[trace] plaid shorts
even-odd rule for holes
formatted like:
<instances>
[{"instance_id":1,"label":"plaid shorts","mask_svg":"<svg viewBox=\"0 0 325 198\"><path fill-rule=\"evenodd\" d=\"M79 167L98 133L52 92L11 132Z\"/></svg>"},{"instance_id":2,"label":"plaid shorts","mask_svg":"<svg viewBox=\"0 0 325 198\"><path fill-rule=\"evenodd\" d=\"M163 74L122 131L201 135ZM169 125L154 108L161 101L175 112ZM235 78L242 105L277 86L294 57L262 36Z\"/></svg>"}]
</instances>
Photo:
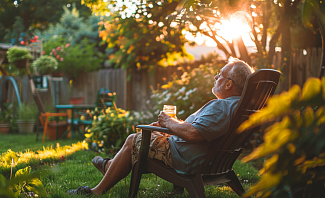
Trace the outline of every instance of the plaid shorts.
<instances>
[{"instance_id":1,"label":"plaid shorts","mask_svg":"<svg viewBox=\"0 0 325 198\"><path fill-rule=\"evenodd\" d=\"M173 168L172 158L171 157L170 144L168 139L169 138L157 132L152 132L151 135L150 146L148 156L150 159L154 159L162 161L168 166ZM141 144L142 135L141 131L134 136L132 147L134 149L131 151L132 157L132 165L138 158L139 152Z\"/></svg>"}]
</instances>

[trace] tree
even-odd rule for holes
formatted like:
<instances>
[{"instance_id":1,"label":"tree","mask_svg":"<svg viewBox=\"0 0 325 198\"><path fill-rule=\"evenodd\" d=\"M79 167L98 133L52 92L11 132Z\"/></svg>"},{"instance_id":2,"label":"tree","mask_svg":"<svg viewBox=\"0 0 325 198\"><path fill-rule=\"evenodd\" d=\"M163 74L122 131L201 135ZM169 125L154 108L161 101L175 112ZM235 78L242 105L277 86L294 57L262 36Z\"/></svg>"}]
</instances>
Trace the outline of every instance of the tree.
<instances>
[{"instance_id":1,"label":"tree","mask_svg":"<svg viewBox=\"0 0 325 198\"><path fill-rule=\"evenodd\" d=\"M234 0L227 1L213 0L192 1L194 0L183 0L177 14L173 15L175 20L180 16L179 23L189 23L188 27L195 26L191 30L194 34L201 33L208 36L216 42L218 48L224 51L227 56L237 56L234 47L236 43L239 50L240 58L250 63L250 59L239 36L239 42L234 42L225 41L227 44L221 44L220 40L225 40L220 33L222 25L224 19L229 20L236 18L247 24L251 27L251 37L255 44L257 51L255 59L257 62L255 66L273 68L272 63L276 47L281 46L281 55L282 53L281 68L282 72L285 77L282 89L287 90L289 87L289 78L290 72L289 68L291 61L292 51L293 45L292 40L292 30L301 34L301 30L307 31L302 28L301 17L298 15L301 9L299 5L300 0L290 1L292 0L270 1L272 0L258 1ZM316 40L313 38L304 38L304 40ZM314 37L313 33L308 35ZM298 24L298 28L294 26ZM239 28L238 32L242 31ZM269 48L267 51L267 44Z\"/></svg>"},{"instance_id":2,"label":"tree","mask_svg":"<svg viewBox=\"0 0 325 198\"><path fill-rule=\"evenodd\" d=\"M166 17L173 12L178 4L178 1L146 1L146 3L137 2L133 4L123 4L123 2L115 1L106 2L101 0L84 0L83 3L92 8L93 12L109 15L108 19L104 19L101 23L100 36L104 43L108 43L108 49L115 49L115 52L110 55L110 62L114 63L115 67L120 67L126 69L131 72L137 69L147 69L152 70L158 65L165 67L175 65L180 62L184 61L183 57L192 58L185 52L184 44L186 41L182 33L182 28L177 28L167 25Z\"/></svg>"},{"instance_id":3,"label":"tree","mask_svg":"<svg viewBox=\"0 0 325 198\"><path fill-rule=\"evenodd\" d=\"M20 25L21 31L27 33L31 37L35 29L39 29L43 30L47 28L50 23L56 23L59 19L63 12L62 8L63 4L64 6L71 5L74 1L77 5L77 8L81 9L84 16L88 16L91 14L90 10L86 7L81 5L80 0L58 0L54 1L40 0L26 0L22 1L14 0L2 0L0 3L0 42L10 42L11 38L15 38L15 43L18 44L18 38L21 32L14 32L14 25L16 22L18 16L23 21Z\"/></svg>"}]
</instances>

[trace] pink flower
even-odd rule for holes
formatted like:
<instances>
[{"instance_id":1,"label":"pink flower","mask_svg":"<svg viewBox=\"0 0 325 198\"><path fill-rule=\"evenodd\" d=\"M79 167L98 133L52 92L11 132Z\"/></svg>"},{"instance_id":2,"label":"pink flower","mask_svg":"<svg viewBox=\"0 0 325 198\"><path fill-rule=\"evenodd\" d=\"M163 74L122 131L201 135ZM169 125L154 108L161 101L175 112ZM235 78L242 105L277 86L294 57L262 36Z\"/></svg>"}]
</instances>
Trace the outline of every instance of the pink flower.
<instances>
[{"instance_id":1,"label":"pink flower","mask_svg":"<svg viewBox=\"0 0 325 198\"><path fill-rule=\"evenodd\" d=\"M59 59L60 59L60 55L57 55L56 58Z\"/></svg>"},{"instance_id":2,"label":"pink flower","mask_svg":"<svg viewBox=\"0 0 325 198\"><path fill-rule=\"evenodd\" d=\"M52 52L55 52L55 49L53 47Z\"/></svg>"},{"instance_id":3,"label":"pink flower","mask_svg":"<svg viewBox=\"0 0 325 198\"><path fill-rule=\"evenodd\" d=\"M61 48L62 47L57 47L56 50L60 50Z\"/></svg>"},{"instance_id":4,"label":"pink flower","mask_svg":"<svg viewBox=\"0 0 325 198\"><path fill-rule=\"evenodd\" d=\"M56 51L53 52L55 56L57 53Z\"/></svg>"},{"instance_id":5,"label":"pink flower","mask_svg":"<svg viewBox=\"0 0 325 198\"><path fill-rule=\"evenodd\" d=\"M60 60L61 61L65 60L61 57Z\"/></svg>"},{"instance_id":6,"label":"pink flower","mask_svg":"<svg viewBox=\"0 0 325 198\"><path fill-rule=\"evenodd\" d=\"M70 44L68 42L65 46L66 48L70 46Z\"/></svg>"}]
</instances>

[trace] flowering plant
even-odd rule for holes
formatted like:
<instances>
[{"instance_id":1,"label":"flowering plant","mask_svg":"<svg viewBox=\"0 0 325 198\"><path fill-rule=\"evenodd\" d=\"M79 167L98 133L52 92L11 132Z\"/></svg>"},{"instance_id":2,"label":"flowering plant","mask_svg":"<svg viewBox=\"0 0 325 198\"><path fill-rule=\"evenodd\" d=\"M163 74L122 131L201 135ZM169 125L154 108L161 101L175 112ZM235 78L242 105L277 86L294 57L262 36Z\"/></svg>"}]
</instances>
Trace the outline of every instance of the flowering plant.
<instances>
[{"instance_id":1,"label":"flowering plant","mask_svg":"<svg viewBox=\"0 0 325 198\"><path fill-rule=\"evenodd\" d=\"M87 39L83 39L79 44L74 45L70 45L70 43L66 43L62 38L59 38L54 40L50 40L44 44L44 49L43 54L51 56L57 59L58 65L57 71L63 71L72 78L76 78L80 73L85 72L90 72L95 71L101 68L101 64L102 64L104 60L104 55L94 49L96 44L95 43L91 44Z\"/></svg>"},{"instance_id":2,"label":"flowering plant","mask_svg":"<svg viewBox=\"0 0 325 198\"><path fill-rule=\"evenodd\" d=\"M92 117L93 121L92 127L85 133L86 141L89 145L89 148L95 148L100 150L98 151L103 151L112 153L122 145L126 139L129 134L135 132L134 126L132 124L133 118L128 111L123 110L119 108L116 109L108 107L110 108L100 110L96 109L88 114Z\"/></svg>"},{"instance_id":3,"label":"flowering plant","mask_svg":"<svg viewBox=\"0 0 325 198\"><path fill-rule=\"evenodd\" d=\"M68 43L64 44L66 45L57 46L56 48L53 48L49 54L51 56L52 56L58 60L56 61L60 61L60 62L64 61L64 57L68 54L68 50L65 48L67 48L71 45ZM42 52L45 53L45 51Z\"/></svg>"}]
</instances>

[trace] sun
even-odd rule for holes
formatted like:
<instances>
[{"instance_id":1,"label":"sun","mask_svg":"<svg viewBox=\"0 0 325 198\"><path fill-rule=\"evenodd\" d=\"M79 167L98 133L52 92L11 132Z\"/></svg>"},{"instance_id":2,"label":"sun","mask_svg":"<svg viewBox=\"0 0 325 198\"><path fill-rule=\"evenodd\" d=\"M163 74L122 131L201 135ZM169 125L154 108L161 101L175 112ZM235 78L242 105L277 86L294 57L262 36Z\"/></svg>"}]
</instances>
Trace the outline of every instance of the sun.
<instances>
[{"instance_id":1,"label":"sun","mask_svg":"<svg viewBox=\"0 0 325 198\"><path fill-rule=\"evenodd\" d=\"M231 15L230 19L228 20L222 20L219 22L214 24L214 29L219 37L216 38L222 43L228 42L232 43L233 40L241 36L246 46L254 46L254 43L251 38L250 35L252 25L252 21L250 15L246 12L242 11L238 11ZM214 47L218 45L209 37L199 34L198 33L196 37L191 36L189 33L185 35L185 38L195 42L200 45L204 43L206 46ZM203 23L199 29L203 29L207 28L205 23Z\"/></svg>"}]
</instances>

